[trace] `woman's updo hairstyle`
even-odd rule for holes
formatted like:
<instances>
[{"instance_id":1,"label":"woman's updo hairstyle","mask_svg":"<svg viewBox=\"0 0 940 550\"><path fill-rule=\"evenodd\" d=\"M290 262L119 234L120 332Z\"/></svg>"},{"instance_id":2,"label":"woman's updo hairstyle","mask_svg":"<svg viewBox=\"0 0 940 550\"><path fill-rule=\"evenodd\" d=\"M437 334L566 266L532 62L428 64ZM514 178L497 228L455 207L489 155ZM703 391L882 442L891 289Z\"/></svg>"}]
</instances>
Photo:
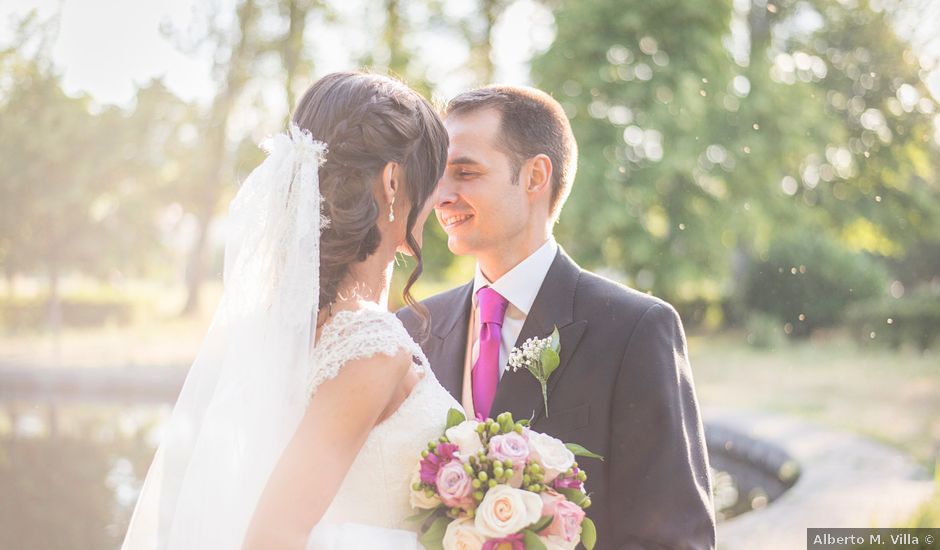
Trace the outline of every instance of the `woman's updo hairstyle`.
<instances>
[{"instance_id":1,"label":"woman's updo hairstyle","mask_svg":"<svg viewBox=\"0 0 940 550\"><path fill-rule=\"evenodd\" d=\"M406 303L416 308L426 322L427 313L411 296L410 291L423 269L421 250L412 233L418 217L444 171L449 139L441 121L427 101L403 83L382 75L343 72L327 75L313 84L302 97L293 115L294 123L328 145L326 161L319 169L320 190L323 197L323 213L329 221L320 238L320 308L326 308L336 300L339 285L348 273L351 265L363 261L376 251L381 238L377 222L381 209L373 193L373 188L387 162L397 162L403 170L403 182L411 207L407 220L407 243L417 263L406 284L403 294Z\"/></svg>"}]
</instances>

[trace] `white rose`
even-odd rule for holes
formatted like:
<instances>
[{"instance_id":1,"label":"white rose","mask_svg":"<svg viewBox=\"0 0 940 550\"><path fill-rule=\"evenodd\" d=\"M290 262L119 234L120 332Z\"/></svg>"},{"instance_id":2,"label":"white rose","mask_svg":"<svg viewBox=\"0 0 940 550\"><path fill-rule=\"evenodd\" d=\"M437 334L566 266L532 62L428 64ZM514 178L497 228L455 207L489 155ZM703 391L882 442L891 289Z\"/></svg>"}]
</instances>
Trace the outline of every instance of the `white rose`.
<instances>
[{"instance_id":1,"label":"white rose","mask_svg":"<svg viewBox=\"0 0 940 550\"><path fill-rule=\"evenodd\" d=\"M539 537L547 550L575 550L579 542L578 538L572 541L567 541L562 537L553 535L545 537Z\"/></svg>"},{"instance_id":2,"label":"white rose","mask_svg":"<svg viewBox=\"0 0 940 550\"><path fill-rule=\"evenodd\" d=\"M499 538L514 534L538 521L541 517L542 499L538 494L531 492L513 488L506 485L498 485L488 491L477 509L475 520L475 526L478 532L489 538Z\"/></svg>"},{"instance_id":3,"label":"white rose","mask_svg":"<svg viewBox=\"0 0 940 550\"><path fill-rule=\"evenodd\" d=\"M443 540L443 548L446 550L481 550L487 539L475 529L472 519L463 518L453 521L447 526Z\"/></svg>"},{"instance_id":4,"label":"white rose","mask_svg":"<svg viewBox=\"0 0 940 550\"><path fill-rule=\"evenodd\" d=\"M545 473L544 477L546 483L550 483L561 473L570 469L575 461L575 455L559 440L546 434L528 431L528 442L532 457L541 466Z\"/></svg>"},{"instance_id":5,"label":"white rose","mask_svg":"<svg viewBox=\"0 0 940 550\"><path fill-rule=\"evenodd\" d=\"M409 499L411 507L415 509L431 509L436 507L442 503L436 493L429 498L423 489L417 491L413 489L414 484L420 482L420 462L412 475L409 487Z\"/></svg>"},{"instance_id":6,"label":"white rose","mask_svg":"<svg viewBox=\"0 0 940 550\"><path fill-rule=\"evenodd\" d=\"M446 430L445 435L450 442L458 446L461 456L468 457L483 449L483 445L479 435L476 430L479 422L472 420L468 420Z\"/></svg>"}]
</instances>

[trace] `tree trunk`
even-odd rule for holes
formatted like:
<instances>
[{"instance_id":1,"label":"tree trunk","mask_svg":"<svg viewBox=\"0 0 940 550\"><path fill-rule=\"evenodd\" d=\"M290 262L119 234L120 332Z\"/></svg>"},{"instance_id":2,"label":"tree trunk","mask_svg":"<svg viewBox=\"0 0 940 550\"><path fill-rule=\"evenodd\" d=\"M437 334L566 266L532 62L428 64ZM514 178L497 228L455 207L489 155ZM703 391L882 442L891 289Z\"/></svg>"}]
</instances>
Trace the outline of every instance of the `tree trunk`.
<instances>
[{"instance_id":1,"label":"tree trunk","mask_svg":"<svg viewBox=\"0 0 940 550\"><path fill-rule=\"evenodd\" d=\"M501 0L483 0L483 8L482 12L485 19L485 41L481 44L482 50L481 55L483 84L487 85L493 82L495 75L495 67L492 58L492 42L494 33L494 29L500 12L503 8Z\"/></svg>"},{"instance_id":2,"label":"tree trunk","mask_svg":"<svg viewBox=\"0 0 940 550\"><path fill-rule=\"evenodd\" d=\"M205 278L206 262L205 253L208 237L208 227L211 222L215 208L215 199L211 197L206 197L199 206L199 210L196 216L198 225L197 236L190 251L187 263L186 279L187 289L187 300L181 312L181 316L188 316L196 313L200 306L202 282Z\"/></svg>"},{"instance_id":3,"label":"tree trunk","mask_svg":"<svg viewBox=\"0 0 940 550\"><path fill-rule=\"evenodd\" d=\"M60 274L58 262L53 260L49 266L48 281L48 306L47 317L53 349L53 362L58 365L61 355L62 306L61 308L60 286Z\"/></svg>"},{"instance_id":4,"label":"tree trunk","mask_svg":"<svg viewBox=\"0 0 940 550\"><path fill-rule=\"evenodd\" d=\"M404 31L400 15L400 9L399 0L385 0L386 21L383 34L383 42L388 51L388 67L389 71L403 78L407 76L408 58L401 40L404 35Z\"/></svg>"},{"instance_id":5,"label":"tree trunk","mask_svg":"<svg viewBox=\"0 0 940 550\"><path fill-rule=\"evenodd\" d=\"M285 123L285 127L290 123L292 111L296 108L296 100L295 79L301 63L303 48L303 39L305 31L307 14L309 9L305 2L294 0L288 0L287 9L289 20L288 30L283 40L283 46L281 50L281 54L285 72L285 80L288 108Z\"/></svg>"}]
</instances>

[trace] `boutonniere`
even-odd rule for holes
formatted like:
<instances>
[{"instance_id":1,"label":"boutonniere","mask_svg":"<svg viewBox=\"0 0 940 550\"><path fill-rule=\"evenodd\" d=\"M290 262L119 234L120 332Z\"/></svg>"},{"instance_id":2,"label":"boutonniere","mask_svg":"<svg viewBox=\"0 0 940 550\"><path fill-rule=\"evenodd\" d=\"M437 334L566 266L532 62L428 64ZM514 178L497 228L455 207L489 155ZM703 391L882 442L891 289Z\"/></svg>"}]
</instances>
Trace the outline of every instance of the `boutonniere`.
<instances>
[{"instance_id":1,"label":"boutonniere","mask_svg":"<svg viewBox=\"0 0 940 550\"><path fill-rule=\"evenodd\" d=\"M547 382L550 376L559 365L560 361L560 339L557 327L555 327L551 335L545 338L539 338L535 337L527 339L520 348L514 347L510 353L508 367L514 372L522 368L528 370L540 383L546 415L548 418L547 391Z\"/></svg>"}]
</instances>

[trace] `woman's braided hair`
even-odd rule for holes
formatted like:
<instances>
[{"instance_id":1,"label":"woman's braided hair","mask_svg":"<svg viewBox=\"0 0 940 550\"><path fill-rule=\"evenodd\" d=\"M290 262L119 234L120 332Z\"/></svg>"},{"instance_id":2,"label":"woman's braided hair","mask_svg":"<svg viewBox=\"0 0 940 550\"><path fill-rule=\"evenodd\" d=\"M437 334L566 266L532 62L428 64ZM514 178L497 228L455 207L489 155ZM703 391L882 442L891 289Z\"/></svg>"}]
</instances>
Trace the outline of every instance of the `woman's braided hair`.
<instances>
[{"instance_id":1,"label":"woman's braided hair","mask_svg":"<svg viewBox=\"0 0 940 550\"><path fill-rule=\"evenodd\" d=\"M323 213L330 221L322 232L320 244L320 308L327 307L336 300L339 285L349 272L350 266L366 259L377 250L381 237L377 222L380 211L372 190L387 162L397 162L403 170L405 187L410 206L406 228L407 242L417 262L404 288L403 299L417 311L427 324L427 310L415 302L409 291L423 270L421 250L412 233L419 215L444 171L449 139L441 121L427 101L400 81L380 75L361 73L333 73L320 79L309 88L300 101L293 115L294 123L328 145L326 161L319 169L320 190L323 197Z\"/></svg>"}]
</instances>

